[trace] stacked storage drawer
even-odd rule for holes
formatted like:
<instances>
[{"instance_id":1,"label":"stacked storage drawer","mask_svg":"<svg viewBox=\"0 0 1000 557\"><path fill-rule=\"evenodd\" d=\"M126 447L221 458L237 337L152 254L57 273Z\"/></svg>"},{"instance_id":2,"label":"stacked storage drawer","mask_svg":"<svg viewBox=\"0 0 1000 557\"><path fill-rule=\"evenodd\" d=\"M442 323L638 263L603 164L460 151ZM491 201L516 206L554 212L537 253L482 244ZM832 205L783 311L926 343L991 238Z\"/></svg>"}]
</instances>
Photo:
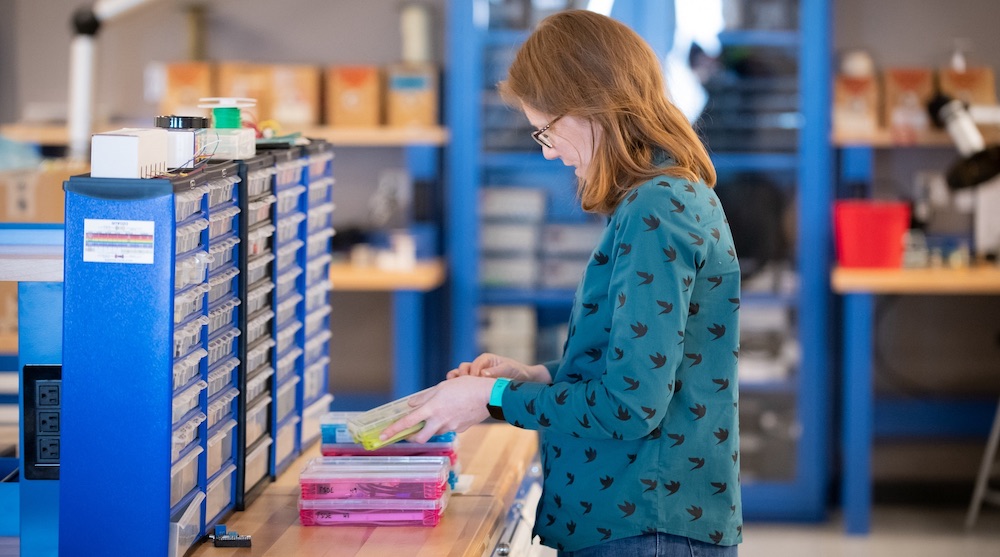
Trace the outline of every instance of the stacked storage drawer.
<instances>
[{"instance_id":1,"label":"stacked storage drawer","mask_svg":"<svg viewBox=\"0 0 1000 557\"><path fill-rule=\"evenodd\" d=\"M245 211L244 226L241 232L244 248L241 253L244 276L245 294L241 308L241 322L243 326L242 351L246 365L242 383L241 413L243 417L237 477L237 508L242 510L246 504L246 495L270 478L272 434L270 415L273 399L272 382L275 371L272 353L275 343L272 326L275 314L272 301L275 288L274 273L274 237L276 230L273 217L276 198L274 191L274 156L266 153L241 162L241 206Z\"/></svg>"},{"instance_id":2,"label":"stacked storage drawer","mask_svg":"<svg viewBox=\"0 0 1000 557\"><path fill-rule=\"evenodd\" d=\"M274 314L272 325L275 344L272 353L274 364L271 422L274 440L271 449L271 477L277 477L299 453L299 424L301 420L299 386L301 378L304 332L305 239L307 189L304 178L306 162L302 147L272 149L275 159L274 194L276 198L274 214L275 222L273 275L275 282L272 299Z\"/></svg>"},{"instance_id":3,"label":"stacked storage drawer","mask_svg":"<svg viewBox=\"0 0 1000 557\"><path fill-rule=\"evenodd\" d=\"M86 554L113 554L121 549L119 538L93 534L118 530L119 526L144 533L144 542L160 554L181 555L232 508L235 439L240 361L237 350L240 272L235 259L241 210L235 202L238 175L235 163L212 163L193 173L141 180L75 176L66 183L66 257L64 289L64 368L74 372L64 375L64 415L73 423L63 426L63 472L59 490L71 498L60 508L70 513L60 519L60 543ZM94 439L100 439L101 459L93 459ZM121 501L128 501L129 513L121 513Z\"/></svg>"},{"instance_id":4,"label":"stacked storage drawer","mask_svg":"<svg viewBox=\"0 0 1000 557\"><path fill-rule=\"evenodd\" d=\"M314 142L307 147L305 178L307 190L306 250L306 268L303 371L301 384L302 400L302 421L300 431L300 446L305 447L320 439L320 419L328 410L333 397L328 391L330 323L331 307L329 301L329 264L331 260L331 239L335 233L332 226L333 157L332 145L324 142Z\"/></svg>"},{"instance_id":5,"label":"stacked storage drawer","mask_svg":"<svg viewBox=\"0 0 1000 557\"><path fill-rule=\"evenodd\" d=\"M207 334L206 329L210 319L206 316L205 297L210 288L207 278L213 259L206 240L209 223L205 199L210 187L203 183L188 190L174 194L175 246L173 304L173 346L172 385L170 494L171 522L181 524L183 515L194 512L203 516L201 509L192 509L196 504L200 507L204 498L205 481L199 482L200 463L204 458L207 436L207 419L204 394L208 385L206 381ZM172 544L177 554L182 554L184 550L175 538ZM190 546L193 541L186 538L180 544Z\"/></svg>"},{"instance_id":6,"label":"stacked storage drawer","mask_svg":"<svg viewBox=\"0 0 1000 557\"><path fill-rule=\"evenodd\" d=\"M209 253L212 259L208 266L207 319L207 353L206 362L207 384L207 418L205 424L207 433L205 477L206 481L206 524L214 524L235 505L234 488L236 430L238 410L240 364L238 340L243 334L239 326L240 286L239 250L241 210L237 201L240 180L235 163L223 163L216 165L230 170L229 174L211 179L207 184L208 227L207 236Z\"/></svg>"}]
</instances>

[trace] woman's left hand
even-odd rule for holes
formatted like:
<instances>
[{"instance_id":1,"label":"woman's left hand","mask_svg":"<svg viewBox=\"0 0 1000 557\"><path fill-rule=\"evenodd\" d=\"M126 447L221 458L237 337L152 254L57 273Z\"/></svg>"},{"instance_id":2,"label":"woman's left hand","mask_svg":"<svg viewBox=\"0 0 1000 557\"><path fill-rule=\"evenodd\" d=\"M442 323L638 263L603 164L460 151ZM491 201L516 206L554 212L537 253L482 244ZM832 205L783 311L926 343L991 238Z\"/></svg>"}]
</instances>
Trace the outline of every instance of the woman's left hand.
<instances>
[{"instance_id":1,"label":"woman's left hand","mask_svg":"<svg viewBox=\"0 0 1000 557\"><path fill-rule=\"evenodd\" d=\"M408 402L414 410L386 428L380 436L383 440L391 438L397 433L423 421L425 425L421 430L411 435L407 439L412 442L424 443L434 435L451 431L462 432L486 419L489 415L487 408L492 387L496 379L471 376L463 376L444 381L414 397Z\"/></svg>"}]
</instances>

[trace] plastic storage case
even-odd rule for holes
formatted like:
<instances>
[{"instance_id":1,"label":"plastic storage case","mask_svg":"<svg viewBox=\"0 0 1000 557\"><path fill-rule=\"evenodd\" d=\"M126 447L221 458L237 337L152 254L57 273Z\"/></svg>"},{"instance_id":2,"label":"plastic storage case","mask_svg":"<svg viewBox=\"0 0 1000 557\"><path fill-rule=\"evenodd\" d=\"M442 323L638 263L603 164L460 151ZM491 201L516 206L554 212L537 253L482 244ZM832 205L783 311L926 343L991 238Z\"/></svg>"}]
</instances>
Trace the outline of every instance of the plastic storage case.
<instances>
[{"instance_id":1,"label":"plastic storage case","mask_svg":"<svg viewBox=\"0 0 1000 557\"><path fill-rule=\"evenodd\" d=\"M184 390L174 395L172 403L172 423L176 424L185 414L198 406L198 400L201 393L207 386L207 382L200 380Z\"/></svg>"},{"instance_id":2,"label":"plastic storage case","mask_svg":"<svg viewBox=\"0 0 1000 557\"><path fill-rule=\"evenodd\" d=\"M287 243L277 250L276 263L276 268L279 273L296 262L299 250L306 244L301 240L296 239Z\"/></svg>"},{"instance_id":3,"label":"plastic storage case","mask_svg":"<svg viewBox=\"0 0 1000 557\"><path fill-rule=\"evenodd\" d=\"M201 245L201 231L205 230L209 225L209 221L203 218L199 218L192 222L184 225L177 228L175 234L176 241L175 248L175 254L181 254L194 249Z\"/></svg>"},{"instance_id":4,"label":"plastic storage case","mask_svg":"<svg viewBox=\"0 0 1000 557\"><path fill-rule=\"evenodd\" d=\"M233 497L232 487L236 469L236 465L230 464L216 477L208 483L207 487L206 506L206 516L209 521L216 517L232 503Z\"/></svg>"},{"instance_id":5,"label":"plastic storage case","mask_svg":"<svg viewBox=\"0 0 1000 557\"><path fill-rule=\"evenodd\" d=\"M172 433L172 445L171 462L176 461L179 456L186 451L184 450L198 439L199 425L206 420L206 415L200 412L185 423L177 427Z\"/></svg>"},{"instance_id":6,"label":"plastic storage case","mask_svg":"<svg viewBox=\"0 0 1000 557\"><path fill-rule=\"evenodd\" d=\"M433 500L350 499L325 499L317 500L299 499L300 522L304 526L331 526L335 525L352 526L377 525L386 526L435 526L439 523L449 497L447 493L442 498Z\"/></svg>"},{"instance_id":7,"label":"plastic storage case","mask_svg":"<svg viewBox=\"0 0 1000 557\"><path fill-rule=\"evenodd\" d=\"M247 225L251 227L255 225L269 220L272 204L273 206L277 199L274 195L269 195L259 200L253 201L248 204L248 209L246 218Z\"/></svg>"},{"instance_id":8,"label":"plastic storage case","mask_svg":"<svg viewBox=\"0 0 1000 557\"><path fill-rule=\"evenodd\" d=\"M190 381L198 374L200 361L208 354L204 348L199 348L177 361L173 365L173 385L185 385Z\"/></svg>"},{"instance_id":9,"label":"plastic storage case","mask_svg":"<svg viewBox=\"0 0 1000 557\"><path fill-rule=\"evenodd\" d=\"M299 224L306 219L306 215L302 213L293 213L283 217L277 222L277 243L282 244L299 236Z\"/></svg>"},{"instance_id":10,"label":"plastic storage case","mask_svg":"<svg viewBox=\"0 0 1000 557\"><path fill-rule=\"evenodd\" d=\"M198 458L203 452L202 447L196 447L175 463L171 468L171 475L170 486L171 490L170 505L172 507L179 503L184 496L195 488L197 484Z\"/></svg>"},{"instance_id":11,"label":"plastic storage case","mask_svg":"<svg viewBox=\"0 0 1000 557\"><path fill-rule=\"evenodd\" d=\"M188 191L176 193L174 197L175 201L175 222L179 223L183 221L201 210L201 203L204 196L209 189L207 185L193 187Z\"/></svg>"},{"instance_id":12,"label":"plastic storage case","mask_svg":"<svg viewBox=\"0 0 1000 557\"><path fill-rule=\"evenodd\" d=\"M267 282L255 287L247 293L247 314L251 315L266 305L270 302L270 293L274 290L275 286L273 282ZM269 268L268 261L266 261L262 268ZM248 276L248 284L254 284L249 281L249 273ZM257 278L264 278L262 276Z\"/></svg>"},{"instance_id":13,"label":"plastic storage case","mask_svg":"<svg viewBox=\"0 0 1000 557\"><path fill-rule=\"evenodd\" d=\"M247 177L247 195L252 198L269 192L271 188L271 181L276 171L274 167L269 166L267 167L258 169L248 172Z\"/></svg>"},{"instance_id":14,"label":"plastic storage case","mask_svg":"<svg viewBox=\"0 0 1000 557\"><path fill-rule=\"evenodd\" d=\"M349 456L345 457L320 457L311 460L300 474L301 499L438 499L446 493L451 461L446 457L427 456L409 457L374 456L368 457Z\"/></svg>"},{"instance_id":15,"label":"plastic storage case","mask_svg":"<svg viewBox=\"0 0 1000 557\"><path fill-rule=\"evenodd\" d=\"M212 433L207 442L207 462L206 473L208 477L211 477L221 470L222 466L233 457L233 440L237 423L235 420L231 419L220 426L218 430Z\"/></svg>"},{"instance_id":16,"label":"plastic storage case","mask_svg":"<svg viewBox=\"0 0 1000 557\"><path fill-rule=\"evenodd\" d=\"M213 398L217 393L221 392L229 386L234 384L233 372L239 364L239 359L235 357L231 357L218 364L209 371L208 378L208 397Z\"/></svg>"},{"instance_id":17,"label":"plastic storage case","mask_svg":"<svg viewBox=\"0 0 1000 557\"><path fill-rule=\"evenodd\" d=\"M182 326L175 328L174 335L174 358L179 357L188 353L195 345L200 344L201 340L202 329L210 322L208 317L202 316Z\"/></svg>"},{"instance_id":18,"label":"plastic storage case","mask_svg":"<svg viewBox=\"0 0 1000 557\"><path fill-rule=\"evenodd\" d=\"M205 494L199 491L183 511L179 512L177 518L171 521L169 528L167 557L182 557L198 538L200 533L202 517L202 504L205 499Z\"/></svg>"},{"instance_id":19,"label":"plastic storage case","mask_svg":"<svg viewBox=\"0 0 1000 557\"><path fill-rule=\"evenodd\" d=\"M210 273L222 268L230 264L234 261L240 239L236 237L232 237L212 244L209 249L209 254L213 257L207 266Z\"/></svg>"},{"instance_id":20,"label":"plastic storage case","mask_svg":"<svg viewBox=\"0 0 1000 557\"><path fill-rule=\"evenodd\" d=\"M265 395L248 409L246 413L246 448L251 446L268 431L268 414L272 399L270 396Z\"/></svg>"},{"instance_id":21,"label":"plastic storage case","mask_svg":"<svg viewBox=\"0 0 1000 557\"><path fill-rule=\"evenodd\" d=\"M380 441L379 436L384 429L412 411L409 400L421 393L415 393L406 397L401 398L352 417L347 422L348 429L354 441L360 444L370 451L400 440L420 430L424 426L422 422L398 433L389 439Z\"/></svg>"},{"instance_id":22,"label":"plastic storage case","mask_svg":"<svg viewBox=\"0 0 1000 557\"><path fill-rule=\"evenodd\" d=\"M268 474L270 447L273 442L271 438L267 437L256 447L247 454L245 468L245 485L248 489L254 486Z\"/></svg>"},{"instance_id":23,"label":"plastic storage case","mask_svg":"<svg viewBox=\"0 0 1000 557\"><path fill-rule=\"evenodd\" d=\"M335 208L334 203L328 203L312 208L308 212L308 225L307 230L309 234L332 227L332 214Z\"/></svg>"},{"instance_id":24,"label":"plastic storage case","mask_svg":"<svg viewBox=\"0 0 1000 557\"><path fill-rule=\"evenodd\" d=\"M287 377L295 371L295 367L296 361L303 353L302 349L296 346L286 354L280 357L275 365L276 371L276 378L278 382L282 382Z\"/></svg>"}]
</instances>

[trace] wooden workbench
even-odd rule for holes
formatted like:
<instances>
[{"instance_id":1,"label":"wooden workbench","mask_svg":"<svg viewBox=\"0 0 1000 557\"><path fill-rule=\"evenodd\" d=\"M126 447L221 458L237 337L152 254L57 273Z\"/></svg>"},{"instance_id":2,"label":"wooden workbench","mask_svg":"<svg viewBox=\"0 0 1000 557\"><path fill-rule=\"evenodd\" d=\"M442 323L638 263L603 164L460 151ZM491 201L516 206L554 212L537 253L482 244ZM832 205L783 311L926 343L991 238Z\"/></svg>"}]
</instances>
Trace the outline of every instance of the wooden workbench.
<instances>
[{"instance_id":1,"label":"wooden workbench","mask_svg":"<svg viewBox=\"0 0 1000 557\"><path fill-rule=\"evenodd\" d=\"M842 475L841 491L845 528L850 534L865 534L869 532L872 495L871 457L874 434L874 410L875 400L873 384L875 312L875 297L885 295L1000 295L1000 267L983 265L964 268L888 269L858 268L833 268L831 275L831 291L843 296L841 374L842 417L841 458Z\"/></svg>"},{"instance_id":2,"label":"wooden workbench","mask_svg":"<svg viewBox=\"0 0 1000 557\"><path fill-rule=\"evenodd\" d=\"M299 473L308 460L319 455L319 444L310 448L242 512L235 512L224 522L228 530L253 537L251 549L217 548L208 540L192 551L191 556L346 557L356 556L387 557L398 555L429 557L481 557L495 542L502 522L520 483L537 450L537 435L533 432L495 423L475 426L459 436L458 459L462 473L475 476L471 486L466 494L452 496L439 524L434 527L382 527L301 526L298 513Z\"/></svg>"}]
</instances>

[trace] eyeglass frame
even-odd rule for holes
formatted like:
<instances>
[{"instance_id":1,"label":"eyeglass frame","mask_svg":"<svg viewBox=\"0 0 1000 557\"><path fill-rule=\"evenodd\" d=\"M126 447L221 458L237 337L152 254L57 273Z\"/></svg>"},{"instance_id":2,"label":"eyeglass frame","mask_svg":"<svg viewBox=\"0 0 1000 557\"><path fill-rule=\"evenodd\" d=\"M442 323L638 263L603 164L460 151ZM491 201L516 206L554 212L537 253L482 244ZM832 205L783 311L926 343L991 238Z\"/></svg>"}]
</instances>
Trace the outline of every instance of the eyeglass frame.
<instances>
[{"instance_id":1,"label":"eyeglass frame","mask_svg":"<svg viewBox=\"0 0 1000 557\"><path fill-rule=\"evenodd\" d=\"M541 128L535 131L531 132L532 139L542 147L552 149L553 147L552 143L547 137L543 138L543 134L549 130L555 123L565 116L565 113L556 117Z\"/></svg>"}]
</instances>

